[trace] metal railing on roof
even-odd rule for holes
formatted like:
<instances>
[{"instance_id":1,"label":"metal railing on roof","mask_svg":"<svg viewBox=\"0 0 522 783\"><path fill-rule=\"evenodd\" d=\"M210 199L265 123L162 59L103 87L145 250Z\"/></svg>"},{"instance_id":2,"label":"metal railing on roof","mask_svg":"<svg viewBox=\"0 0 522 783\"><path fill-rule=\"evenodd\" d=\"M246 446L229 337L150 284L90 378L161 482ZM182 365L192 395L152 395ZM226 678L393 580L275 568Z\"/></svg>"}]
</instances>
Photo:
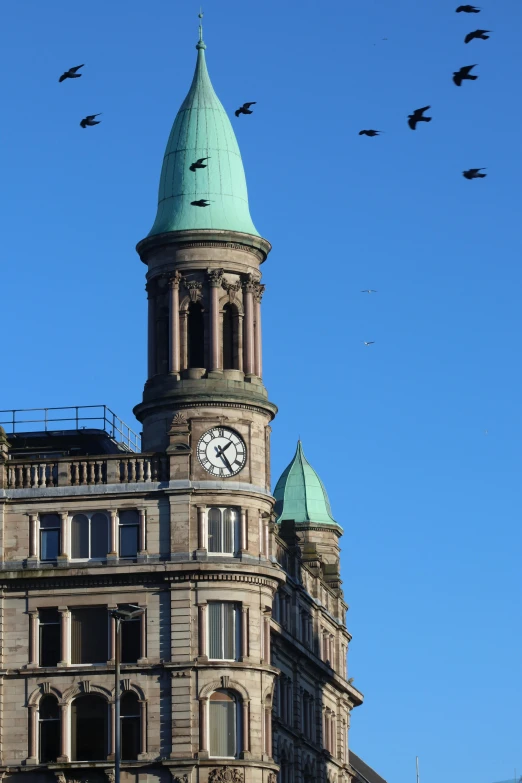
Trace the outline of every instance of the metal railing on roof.
<instances>
[{"instance_id":1,"label":"metal railing on roof","mask_svg":"<svg viewBox=\"0 0 522 783\"><path fill-rule=\"evenodd\" d=\"M124 422L106 405L90 405L88 406L73 406L42 408L16 409L0 410L0 424L8 433L25 432L54 431L58 429L73 430L87 429L86 421L93 428L102 429L114 439L133 452L141 452L141 437Z\"/></svg>"}]
</instances>

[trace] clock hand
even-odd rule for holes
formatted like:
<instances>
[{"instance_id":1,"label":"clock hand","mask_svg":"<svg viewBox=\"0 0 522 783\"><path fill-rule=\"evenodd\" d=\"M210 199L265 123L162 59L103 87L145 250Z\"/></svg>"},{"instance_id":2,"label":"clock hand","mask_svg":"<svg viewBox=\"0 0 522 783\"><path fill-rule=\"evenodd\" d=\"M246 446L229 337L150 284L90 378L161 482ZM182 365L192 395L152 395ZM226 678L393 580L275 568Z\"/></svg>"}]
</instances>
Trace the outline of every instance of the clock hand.
<instances>
[{"instance_id":1,"label":"clock hand","mask_svg":"<svg viewBox=\"0 0 522 783\"><path fill-rule=\"evenodd\" d=\"M219 456L222 458L228 468L231 473L233 472L233 469L231 465L226 456L222 453Z\"/></svg>"},{"instance_id":2,"label":"clock hand","mask_svg":"<svg viewBox=\"0 0 522 783\"><path fill-rule=\"evenodd\" d=\"M232 445L232 441L230 441L222 448L218 447L214 447L216 448L216 456L221 456L224 451L231 445Z\"/></svg>"}]
</instances>

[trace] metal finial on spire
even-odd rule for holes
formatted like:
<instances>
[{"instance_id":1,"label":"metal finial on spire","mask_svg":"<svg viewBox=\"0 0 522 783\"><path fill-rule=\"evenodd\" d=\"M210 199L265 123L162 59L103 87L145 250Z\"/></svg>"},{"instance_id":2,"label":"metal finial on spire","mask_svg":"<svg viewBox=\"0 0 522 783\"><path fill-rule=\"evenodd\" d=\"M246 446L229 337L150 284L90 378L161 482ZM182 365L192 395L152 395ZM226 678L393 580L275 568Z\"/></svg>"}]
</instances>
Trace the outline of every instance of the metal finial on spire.
<instances>
[{"instance_id":1,"label":"metal finial on spire","mask_svg":"<svg viewBox=\"0 0 522 783\"><path fill-rule=\"evenodd\" d=\"M199 29L199 38L198 43L196 48L200 48L205 49L206 47L203 40L203 35L202 20L204 15L203 14L202 9L200 6L200 11L198 15L198 16L200 20Z\"/></svg>"}]
</instances>

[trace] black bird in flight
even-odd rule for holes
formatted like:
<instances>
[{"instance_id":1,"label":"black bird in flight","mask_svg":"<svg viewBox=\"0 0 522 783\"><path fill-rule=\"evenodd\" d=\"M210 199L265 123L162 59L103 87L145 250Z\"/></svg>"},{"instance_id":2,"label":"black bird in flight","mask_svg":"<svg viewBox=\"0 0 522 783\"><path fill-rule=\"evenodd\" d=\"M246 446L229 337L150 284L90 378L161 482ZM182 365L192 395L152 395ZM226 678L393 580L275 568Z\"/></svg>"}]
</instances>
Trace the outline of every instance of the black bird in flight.
<instances>
[{"instance_id":1,"label":"black bird in flight","mask_svg":"<svg viewBox=\"0 0 522 783\"><path fill-rule=\"evenodd\" d=\"M87 115L80 123L81 128L85 128L89 126L93 126L97 124L100 124L101 121L96 121L95 118L96 116L100 116L101 113L100 113L92 115Z\"/></svg>"},{"instance_id":2,"label":"black bird in flight","mask_svg":"<svg viewBox=\"0 0 522 783\"><path fill-rule=\"evenodd\" d=\"M211 158L208 157L204 157L206 158L201 158L191 164L190 169L193 173L194 172L198 169L204 168L208 166L203 162Z\"/></svg>"},{"instance_id":3,"label":"black bird in flight","mask_svg":"<svg viewBox=\"0 0 522 783\"><path fill-rule=\"evenodd\" d=\"M191 205L199 207L207 207L212 203L208 200L204 199L200 199L200 200L193 201L192 200Z\"/></svg>"},{"instance_id":4,"label":"black bird in flight","mask_svg":"<svg viewBox=\"0 0 522 783\"><path fill-rule=\"evenodd\" d=\"M242 114L248 115L254 113L250 110L250 106L251 106L257 103L255 102L245 102L240 108L235 111L235 116L238 117Z\"/></svg>"},{"instance_id":5,"label":"black bird in flight","mask_svg":"<svg viewBox=\"0 0 522 783\"><path fill-rule=\"evenodd\" d=\"M477 7L470 5L462 5L458 7L457 7L456 11L457 13L461 12L470 13L480 13L480 9Z\"/></svg>"},{"instance_id":6,"label":"black bird in flight","mask_svg":"<svg viewBox=\"0 0 522 783\"><path fill-rule=\"evenodd\" d=\"M476 80L479 76L469 74L472 68L476 67L476 64L473 65L461 67L459 71L453 73L453 80L456 85L460 87L463 80Z\"/></svg>"},{"instance_id":7,"label":"black bird in flight","mask_svg":"<svg viewBox=\"0 0 522 783\"><path fill-rule=\"evenodd\" d=\"M65 80L69 78L79 78L83 75L81 73L77 73L78 70L84 66L84 64L71 68L62 74L59 79L59 82L63 82Z\"/></svg>"},{"instance_id":8,"label":"black bird in flight","mask_svg":"<svg viewBox=\"0 0 522 783\"><path fill-rule=\"evenodd\" d=\"M432 118L423 116L424 112L430 109L430 106L425 106L425 107L414 110L413 114L408 116L408 125L412 130L416 130L417 123L422 121L426 122L430 122Z\"/></svg>"},{"instance_id":9,"label":"black bird in flight","mask_svg":"<svg viewBox=\"0 0 522 783\"><path fill-rule=\"evenodd\" d=\"M362 341L365 346L369 346L373 344L374 344L375 341Z\"/></svg>"},{"instance_id":10,"label":"black bird in flight","mask_svg":"<svg viewBox=\"0 0 522 783\"><path fill-rule=\"evenodd\" d=\"M466 44L475 39L488 40L490 36L485 34L492 31L479 29L474 31L467 34L464 40Z\"/></svg>"},{"instance_id":11,"label":"black bird in flight","mask_svg":"<svg viewBox=\"0 0 522 783\"><path fill-rule=\"evenodd\" d=\"M358 135L363 136L361 135L365 135L369 137L373 137L378 135L383 132L381 131L380 131L372 129L367 129L369 130L361 130Z\"/></svg>"},{"instance_id":12,"label":"black bird in flight","mask_svg":"<svg viewBox=\"0 0 522 783\"><path fill-rule=\"evenodd\" d=\"M478 178L483 178L488 175L479 173L484 169L482 168L472 168L463 172L463 175L466 179L470 180Z\"/></svg>"}]
</instances>

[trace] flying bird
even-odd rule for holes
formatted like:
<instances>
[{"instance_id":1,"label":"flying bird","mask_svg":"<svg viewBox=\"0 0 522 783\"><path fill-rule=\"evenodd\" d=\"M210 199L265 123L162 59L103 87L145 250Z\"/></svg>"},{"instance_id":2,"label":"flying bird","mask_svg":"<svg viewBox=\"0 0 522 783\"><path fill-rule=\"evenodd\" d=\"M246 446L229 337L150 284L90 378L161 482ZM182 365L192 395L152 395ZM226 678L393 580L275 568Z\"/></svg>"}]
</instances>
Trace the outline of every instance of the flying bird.
<instances>
[{"instance_id":1,"label":"flying bird","mask_svg":"<svg viewBox=\"0 0 522 783\"><path fill-rule=\"evenodd\" d=\"M101 113L100 113L92 115L87 115L80 123L81 128L85 128L89 126L93 126L97 124L100 124L101 121L96 121L95 118L96 116L100 116Z\"/></svg>"},{"instance_id":2,"label":"flying bird","mask_svg":"<svg viewBox=\"0 0 522 783\"><path fill-rule=\"evenodd\" d=\"M208 200L204 199L200 199L200 200L193 201L192 200L191 205L199 207L207 207L212 203Z\"/></svg>"},{"instance_id":3,"label":"flying bird","mask_svg":"<svg viewBox=\"0 0 522 783\"><path fill-rule=\"evenodd\" d=\"M425 107L414 110L413 114L408 116L408 125L412 130L416 130L417 123L422 121L426 122L430 122L432 118L423 116L424 112L430 109L430 106L425 106Z\"/></svg>"},{"instance_id":4,"label":"flying bird","mask_svg":"<svg viewBox=\"0 0 522 783\"><path fill-rule=\"evenodd\" d=\"M367 129L369 130L361 130L358 135L363 136L361 135L365 135L369 137L373 137L378 135L383 132L381 131L380 131L372 129Z\"/></svg>"},{"instance_id":5,"label":"flying bird","mask_svg":"<svg viewBox=\"0 0 522 783\"><path fill-rule=\"evenodd\" d=\"M203 162L211 158L207 157L204 157L206 158L201 158L191 164L190 169L193 173L194 172L198 169L205 168L209 164L207 164Z\"/></svg>"},{"instance_id":6,"label":"flying bird","mask_svg":"<svg viewBox=\"0 0 522 783\"><path fill-rule=\"evenodd\" d=\"M453 80L456 85L460 87L463 80L476 80L479 76L469 74L472 68L476 67L477 64L473 65L461 67L459 71L453 73Z\"/></svg>"},{"instance_id":7,"label":"flying bird","mask_svg":"<svg viewBox=\"0 0 522 783\"><path fill-rule=\"evenodd\" d=\"M475 39L488 40L490 36L485 34L493 31L487 30L483 30L479 29L474 31L467 34L464 40L466 44Z\"/></svg>"},{"instance_id":8,"label":"flying bird","mask_svg":"<svg viewBox=\"0 0 522 783\"><path fill-rule=\"evenodd\" d=\"M480 171L484 170L484 167L480 168L472 168L463 172L463 175L466 179L471 180L477 178L483 178L488 175L479 173Z\"/></svg>"},{"instance_id":9,"label":"flying bird","mask_svg":"<svg viewBox=\"0 0 522 783\"><path fill-rule=\"evenodd\" d=\"M375 341L362 341L365 346L368 346L374 344Z\"/></svg>"},{"instance_id":10,"label":"flying bird","mask_svg":"<svg viewBox=\"0 0 522 783\"><path fill-rule=\"evenodd\" d=\"M250 106L251 106L257 103L255 102L246 102L239 108L235 111L235 116L238 117L242 114L248 115L254 113L250 110Z\"/></svg>"},{"instance_id":11,"label":"flying bird","mask_svg":"<svg viewBox=\"0 0 522 783\"><path fill-rule=\"evenodd\" d=\"M84 64L77 66L73 67L63 73L59 78L59 82L63 82L65 80L69 78L79 78L83 75L81 73L77 73L78 70L84 66Z\"/></svg>"},{"instance_id":12,"label":"flying bird","mask_svg":"<svg viewBox=\"0 0 522 783\"><path fill-rule=\"evenodd\" d=\"M372 293L376 293L377 291L373 289L365 289L360 292L365 293L371 294Z\"/></svg>"},{"instance_id":13,"label":"flying bird","mask_svg":"<svg viewBox=\"0 0 522 783\"><path fill-rule=\"evenodd\" d=\"M480 13L480 9L471 5L462 5L458 7L457 6L456 12L458 13L462 12L469 13Z\"/></svg>"}]
</instances>

